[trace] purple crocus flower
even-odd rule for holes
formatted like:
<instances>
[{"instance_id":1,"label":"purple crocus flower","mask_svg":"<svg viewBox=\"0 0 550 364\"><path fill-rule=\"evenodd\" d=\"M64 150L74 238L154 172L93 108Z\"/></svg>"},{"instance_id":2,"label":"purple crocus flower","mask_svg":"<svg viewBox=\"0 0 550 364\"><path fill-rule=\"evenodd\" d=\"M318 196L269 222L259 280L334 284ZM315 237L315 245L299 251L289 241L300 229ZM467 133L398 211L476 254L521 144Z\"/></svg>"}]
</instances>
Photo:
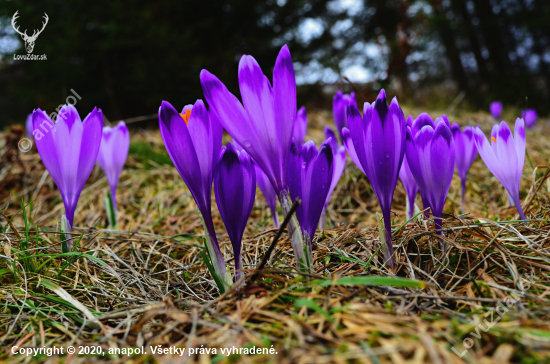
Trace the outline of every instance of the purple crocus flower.
<instances>
[{"instance_id":1,"label":"purple crocus flower","mask_svg":"<svg viewBox=\"0 0 550 364\"><path fill-rule=\"evenodd\" d=\"M502 103L498 101L495 101L490 104L490 110L491 114L495 120L499 120L499 119L501 116L503 108Z\"/></svg>"},{"instance_id":2,"label":"purple crocus flower","mask_svg":"<svg viewBox=\"0 0 550 364\"><path fill-rule=\"evenodd\" d=\"M225 282L229 283L226 273L225 263L216 238L211 212L211 194L213 178L213 170L219 158L223 131L217 120L206 108L202 100L197 100L194 105L186 105L180 115L169 102L163 101L159 109L159 125L162 138L168 153L180 175L189 189L199 209L204 224L206 243L216 274Z\"/></svg>"},{"instance_id":3,"label":"purple crocus flower","mask_svg":"<svg viewBox=\"0 0 550 364\"><path fill-rule=\"evenodd\" d=\"M279 223L278 218L276 207L277 198L277 194L268 178L261 168L255 163L254 165L256 173L256 179L257 185L266 199L271 212L274 225L275 229L279 227Z\"/></svg>"},{"instance_id":4,"label":"purple crocus flower","mask_svg":"<svg viewBox=\"0 0 550 364\"><path fill-rule=\"evenodd\" d=\"M296 212L301 228L307 251L299 255L299 266L309 267L311 263L311 244L318 225L321 214L323 210L333 175L333 153L330 146L330 139L322 144L318 151L314 143L310 140L304 144L301 150L293 143L288 167L290 195L293 201L300 197L302 202Z\"/></svg>"},{"instance_id":5,"label":"purple crocus flower","mask_svg":"<svg viewBox=\"0 0 550 364\"><path fill-rule=\"evenodd\" d=\"M344 143L352 160L358 159L360 167L369 180L378 199L383 215L386 233L386 239L387 249L384 249L385 259L391 267L396 263L393 254L391 227L391 205L405 151L405 142L406 124L404 115L395 97L388 107L385 91L381 90L375 102L371 104L365 102L363 118L354 102L350 103L348 109L349 136L352 142L351 144L344 134Z\"/></svg>"},{"instance_id":6,"label":"purple crocus flower","mask_svg":"<svg viewBox=\"0 0 550 364\"><path fill-rule=\"evenodd\" d=\"M65 208L65 212L69 230L73 228L74 214L82 190L94 167L100 146L102 135L103 115L101 110L96 108L82 121L76 109L71 105L63 105L54 123L46 113L39 109L35 110L32 115L33 125L33 133L39 154L45 166L61 193Z\"/></svg>"},{"instance_id":7,"label":"purple crocus flower","mask_svg":"<svg viewBox=\"0 0 550 364\"><path fill-rule=\"evenodd\" d=\"M340 91L337 91L333 98L333 116L337 130L340 136L340 139L343 143L343 137L342 132L343 128L348 128L348 123L347 108L350 103L356 104L355 94L353 91L349 94L344 94Z\"/></svg>"},{"instance_id":8,"label":"purple crocus flower","mask_svg":"<svg viewBox=\"0 0 550 364\"><path fill-rule=\"evenodd\" d=\"M256 173L252 160L244 150L239 150L229 142L226 148L222 148L220 160L215 169L214 174L214 188L217 206L220 213L230 239L233 249L235 262L236 278L237 282L243 276L242 269L242 260L241 251L242 239L246 224L252 210L255 198L256 186Z\"/></svg>"},{"instance_id":9,"label":"purple crocus flower","mask_svg":"<svg viewBox=\"0 0 550 364\"><path fill-rule=\"evenodd\" d=\"M409 219L413 217L415 208L415 202L416 196L418 192L418 186L411 171L407 161L406 156L404 156L403 163L400 170L399 174L399 178L402 182L406 192L406 206L407 204L406 218ZM413 119L410 114L407 119L406 124L408 127L412 127L413 123Z\"/></svg>"},{"instance_id":10,"label":"purple crocus flower","mask_svg":"<svg viewBox=\"0 0 550 364\"><path fill-rule=\"evenodd\" d=\"M455 160L456 168L461 180L462 209L464 212L464 207L466 183L468 175L468 172L477 155L477 149L475 144L474 135L475 132L473 127L468 126L462 132L460 127L457 123L454 123L451 128L455 145Z\"/></svg>"},{"instance_id":11,"label":"purple crocus flower","mask_svg":"<svg viewBox=\"0 0 550 364\"><path fill-rule=\"evenodd\" d=\"M97 161L103 170L109 183L111 194L111 198L113 206L113 209L116 213L116 191L120 174L127 158L130 142L130 137L125 122L121 121L114 127L105 126L103 129L102 139Z\"/></svg>"},{"instance_id":12,"label":"purple crocus flower","mask_svg":"<svg viewBox=\"0 0 550 364\"><path fill-rule=\"evenodd\" d=\"M32 113L30 113L27 117L26 119L25 128L27 136L29 139L33 139L34 138L33 133L33 126Z\"/></svg>"},{"instance_id":13,"label":"purple crocus flower","mask_svg":"<svg viewBox=\"0 0 550 364\"><path fill-rule=\"evenodd\" d=\"M475 142L478 152L488 168L501 183L505 188L515 204L519 215L522 220L526 219L520 202L519 193L520 183L524 164L526 145L525 130L524 119L518 118L515 124L514 136L504 120L499 124L494 125L491 140L491 144L478 126L475 130Z\"/></svg>"},{"instance_id":14,"label":"purple crocus flower","mask_svg":"<svg viewBox=\"0 0 550 364\"><path fill-rule=\"evenodd\" d=\"M287 169L296 115L296 84L293 64L288 47L284 45L281 49L277 58L273 72L273 87L263 73L259 65L253 57L248 55L243 55L239 63L239 84L244 107L234 95L230 93L224 84L215 76L206 70L201 71L201 83L206 98L209 104L215 111L223 127L246 151L266 174L277 194L284 214L286 215L292 206L288 192ZM292 217L289 226L289 232L296 256L301 255L303 251L303 241L300 234L296 217Z\"/></svg>"},{"instance_id":15,"label":"purple crocus flower","mask_svg":"<svg viewBox=\"0 0 550 364\"><path fill-rule=\"evenodd\" d=\"M260 189L266 200L272 214L272 218L274 223L274 227L278 228L279 226L278 217L276 207L277 198L277 194L268 178L261 168L254 161L254 165L256 173L256 181L257 185ZM233 145L238 151L244 150L234 139Z\"/></svg>"},{"instance_id":16,"label":"purple crocus flower","mask_svg":"<svg viewBox=\"0 0 550 364\"><path fill-rule=\"evenodd\" d=\"M298 110L295 122L293 132L293 140L297 145L301 145L304 141L307 129L307 112L304 106L303 106Z\"/></svg>"},{"instance_id":17,"label":"purple crocus flower","mask_svg":"<svg viewBox=\"0 0 550 364\"><path fill-rule=\"evenodd\" d=\"M455 147L451 130L443 118L437 118L435 122L435 127L429 124L422 127L415 135L411 130L415 129L413 124L413 128L407 127L406 144L406 157L411 171L420 189L424 208L430 207L434 217L436 228L441 229L441 218L447 194L451 184L455 166Z\"/></svg>"},{"instance_id":18,"label":"purple crocus flower","mask_svg":"<svg viewBox=\"0 0 550 364\"><path fill-rule=\"evenodd\" d=\"M328 125L325 129L325 134L326 140L330 142L330 145L333 152L333 173L331 182L330 186L320 220L319 227L322 231L326 229L326 212L330 198L344 171L346 163L346 150L344 146L338 147L338 144L336 136L334 132Z\"/></svg>"},{"instance_id":19,"label":"purple crocus flower","mask_svg":"<svg viewBox=\"0 0 550 364\"><path fill-rule=\"evenodd\" d=\"M409 219L414 216L415 204L415 200L419 189L415 179L410 169L406 156L403 158L403 163L399 173L399 177L405 189L407 197L407 205L406 218Z\"/></svg>"},{"instance_id":20,"label":"purple crocus flower","mask_svg":"<svg viewBox=\"0 0 550 364\"><path fill-rule=\"evenodd\" d=\"M524 120L526 126L530 129L535 125L538 120L538 115L536 111L537 110L532 109L522 110L522 117Z\"/></svg>"}]
</instances>

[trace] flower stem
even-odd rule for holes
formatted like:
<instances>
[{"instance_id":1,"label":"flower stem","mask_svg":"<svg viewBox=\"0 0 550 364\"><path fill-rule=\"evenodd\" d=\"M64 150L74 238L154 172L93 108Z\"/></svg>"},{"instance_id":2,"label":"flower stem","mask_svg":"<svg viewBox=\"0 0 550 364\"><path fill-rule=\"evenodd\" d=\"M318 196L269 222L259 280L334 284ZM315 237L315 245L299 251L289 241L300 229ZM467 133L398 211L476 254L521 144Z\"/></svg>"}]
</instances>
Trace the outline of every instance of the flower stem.
<instances>
[{"instance_id":1,"label":"flower stem","mask_svg":"<svg viewBox=\"0 0 550 364\"><path fill-rule=\"evenodd\" d=\"M211 216L207 216L206 218L200 213L201 219L205 232L205 236L206 244L215 272L223 282L226 282L230 287L233 282L227 282L227 271L224 259L218 244L216 236L214 227L212 221Z\"/></svg>"},{"instance_id":2,"label":"flower stem","mask_svg":"<svg viewBox=\"0 0 550 364\"><path fill-rule=\"evenodd\" d=\"M461 213L464 214L465 212L464 205L465 207L465 195L466 187L467 177L465 177L461 179Z\"/></svg>"},{"instance_id":3,"label":"flower stem","mask_svg":"<svg viewBox=\"0 0 550 364\"><path fill-rule=\"evenodd\" d=\"M513 197L509 193L509 195L514 203L519 215L520 219L522 220L526 220L519 196L519 193L515 193Z\"/></svg>"},{"instance_id":4,"label":"flower stem","mask_svg":"<svg viewBox=\"0 0 550 364\"><path fill-rule=\"evenodd\" d=\"M301 271L301 266L306 264L304 252L304 243L300 228L298 224L298 221L295 215L292 215L288 226L290 239L294 250L295 254L296 263L298 271ZM282 210L284 215L286 216L290 210L292 205L291 199L289 195L288 190L282 190L278 195ZM306 267L309 269L309 266Z\"/></svg>"},{"instance_id":5,"label":"flower stem","mask_svg":"<svg viewBox=\"0 0 550 364\"><path fill-rule=\"evenodd\" d=\"M319 230L322 231L326 230L326 213L327 207L326 204L323 208L320 218L319 223Z\"/></svg>"},{"instance_id":6,"label":"flower stem","mask_svg":"<svg viewBox=\"0 0 550 364\"><path fill-rule=\"evenodd\" d=\"M386 244L382 249L384 253L384 260L391 268L395 267L395 260L392 242L391 225L391 213L390 209L383 209L383 227L379 219L379 231L381 239L382 244Z\"/></svg>"}]
</instances>

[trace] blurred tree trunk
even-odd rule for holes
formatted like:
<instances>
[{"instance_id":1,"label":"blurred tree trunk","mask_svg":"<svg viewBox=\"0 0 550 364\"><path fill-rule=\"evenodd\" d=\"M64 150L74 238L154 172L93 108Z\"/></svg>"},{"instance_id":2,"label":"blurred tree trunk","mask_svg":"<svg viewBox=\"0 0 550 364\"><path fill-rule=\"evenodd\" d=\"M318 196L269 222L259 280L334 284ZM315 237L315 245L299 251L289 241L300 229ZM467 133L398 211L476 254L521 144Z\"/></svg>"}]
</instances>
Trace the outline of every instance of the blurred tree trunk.
<instances>
[{"instance_id":1,"label":"blurred tree trunk","mask_svg":"<svg viewBox=\"0 0 550 364\"><path fill-rule=\"evenodd\" d=\"M472 23L470 15L466 6L466 1L462 0L452 0L452 5L461 16L463 21L462 24L469 40L470 46L475 58L479 74L480 82L482 84L490 82L489 77L490 79L489 73L486 66L486 60L482 57L481 45L478 38L477 32Z\"/></svg>"},{"instance_id":2,"label":"blurred tree trunk","mask_svg":"<svg viewBox=\"0 0 550 364\"><path fill-rule=\"evenodd\" d=\"M449 22L444 12L436 2L432 7L436 16L435 16L434 20L437 31L445 48L445 53L450 63L453 78L457 83L461 90L469 91L469 89L465 71L460 58L460 52L455 43L455 35L449 25Z\"/></svg>"},{"instance_id":3,"label":"blurred tree trunk","mask_svg":"<svg viewBox=\"0 0 550 364\"><path fill-rule=\"evenodd\" d=\"M512 69L510 59L508 53L508 48L503 38L498 19L494 13L491 4L489 0L473 0L475 6L475 10L479 19L479 28L483 36L490 58L492 64L498 77L501 77L512 74Z\"/></svg>"}]
</instances>

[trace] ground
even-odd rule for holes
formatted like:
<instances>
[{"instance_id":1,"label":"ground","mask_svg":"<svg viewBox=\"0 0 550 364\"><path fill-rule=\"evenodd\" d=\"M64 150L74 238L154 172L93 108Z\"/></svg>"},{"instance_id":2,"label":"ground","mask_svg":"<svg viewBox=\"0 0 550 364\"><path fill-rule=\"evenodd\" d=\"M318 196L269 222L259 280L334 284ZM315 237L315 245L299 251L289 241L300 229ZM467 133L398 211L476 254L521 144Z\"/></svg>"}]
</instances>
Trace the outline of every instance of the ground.
<instances>
[{"instance_id":1,"label":"ground","mask_svg":"<svg viewBox=\"0 0 550 364\"><path fill-rule=\"evenodd\" d=\"M0 153L0 202L3 253L0 265L0 342L4 350L0 362L63 362L77 363L97 361L164 363L180 362L323 363L533 363L550 361L550 335L549 318L550 268L547 171L550 131L543 122L527 133L527 152L520 194L530 222L518 222L515 208L509 208L506 193L479 158L474 162L467 187L466 214L460 214L460 184L456 175L446 202L444 228L448 251L442 253L430 221L420 218L405 222L405 191L399 183L393 201L396 260L395 270L384 265L375 215L380 210L368 180L350 161L328 207L328 230L315 234L313 274L297 275L287 233L282 235L264 270L252 276L276 234L265 200L259 191L245 234L243 252L247 286L220 294L200 254L203 230L195 203L166 153L158 130L132 129L130 155L118 186L119 230L109 230L102 201L109 186L101 170L96 166L81 196L75 219L78 246L73 253L61 254L59 224L63 209L59 193L35 150L20 155L14 151L18 138L16 129L1 134L5 141ZM12 356L12 347L85 347L75 354ZM481 125L487 132L493 122L487 113L454 112L450 118L463 125ZM319 143L323 138L322 126L332 124L329 111L310 112L309 137ZM233 264L231 246L214 202L213 215L222 251L229 265ZM147 356L116 354L112 350L144 347ZM153 354L154 347L186 349L184 354Z\"/></svg>"}]
</instances>

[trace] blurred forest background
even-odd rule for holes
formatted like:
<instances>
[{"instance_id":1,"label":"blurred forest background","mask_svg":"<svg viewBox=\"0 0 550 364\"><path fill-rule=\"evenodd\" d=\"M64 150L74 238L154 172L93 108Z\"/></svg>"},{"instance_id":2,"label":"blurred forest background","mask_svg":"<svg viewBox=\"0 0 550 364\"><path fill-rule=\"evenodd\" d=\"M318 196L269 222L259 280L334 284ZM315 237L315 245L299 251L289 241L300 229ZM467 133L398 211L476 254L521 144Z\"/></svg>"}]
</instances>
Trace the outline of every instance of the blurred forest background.
<instances>
[{"instance_id":1,"label":"blurred forest background","mask_svg":"<svg viewBox=\"0 0 550 364\"><path fill-rule=\"evenodd\" d=\"M82 97L76 107L83 116L97 105L110 120L155 114L162 100L169 101L179 108L203 96L199 80L200 70L204 68L214 73L234 92L238 94L237 65L241 54L252 54L269 76L280 47L285 43L289 45L295 64L299 86L299 104L330 109L332 92L338 88L358 91L362 98L372 100L380 88L385 87L403 103L427 104L437 102L450 102L460 95L465 96L464 105L487 110L490 101L497 100L517 108L534 107L544 116L550 111L550 0L290 0L116 1L62 0L16 1L0 0L0 126L23 122L27 114L39 107L50 112L63 102L72 88ZM14 54L26 55L23 41L11 26L12 15L19 10L18 26L29 34L41 28L44 12L49 16L49 22L36 41L33 54L48 56L46 61L14 61Z\"/></svg>"}]
</instances>

